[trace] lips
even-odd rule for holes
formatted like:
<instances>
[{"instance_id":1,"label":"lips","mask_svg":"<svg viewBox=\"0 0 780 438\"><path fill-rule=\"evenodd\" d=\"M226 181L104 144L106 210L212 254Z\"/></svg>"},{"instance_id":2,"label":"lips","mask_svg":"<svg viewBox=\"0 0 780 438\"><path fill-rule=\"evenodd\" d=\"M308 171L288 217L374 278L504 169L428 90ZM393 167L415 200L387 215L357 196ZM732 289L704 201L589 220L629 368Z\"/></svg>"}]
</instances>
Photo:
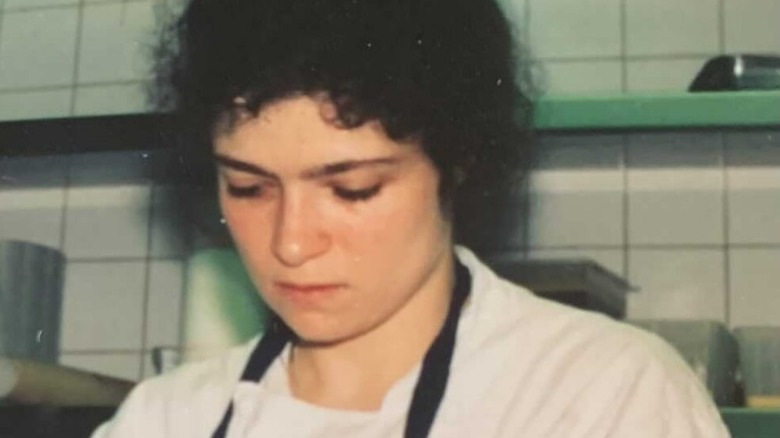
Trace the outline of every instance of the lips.
<instances>
[{"instance_id":1,"label":"lips","mask_svg":"<svg viewBox=\"0 0 780 438\"><path fill-rule=\"evenodd\" d=\"M286 282L276 282L275 284L277 288L286 293L304 294L314 294L334 291L343 286L339 284L334 284L318 283L320 284L310 283L305 284Z\"/></svg>"}]
</instances>

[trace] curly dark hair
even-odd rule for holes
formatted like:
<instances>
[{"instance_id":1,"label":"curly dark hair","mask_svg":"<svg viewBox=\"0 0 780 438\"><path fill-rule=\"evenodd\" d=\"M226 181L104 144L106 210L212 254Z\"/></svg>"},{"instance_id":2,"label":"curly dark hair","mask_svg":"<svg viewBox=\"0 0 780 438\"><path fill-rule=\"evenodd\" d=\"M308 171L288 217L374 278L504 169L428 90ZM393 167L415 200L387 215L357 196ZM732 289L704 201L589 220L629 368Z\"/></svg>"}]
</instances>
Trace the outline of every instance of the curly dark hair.
<instances>
[{"instance_id":1,"label":"curly dark hair","mask_svg":"<svg viewBox=\"0 0 780 438\"><path fill-rule=\"evenodd\" d=\"M272 102L296 95L324 95L336 106L338 123L347 129L371 121L379 121L389 137L398 140L416 137L441 174L440 198L449 209L456 182L465 178L478 183L504 181L527 161L531 102L518 85L518 59L510 28L495 0L191 0L183 15L168 28L157 51L157 103L180 114L188 127L202 138L211 138L217 129L230 129L242 110L255 115Z\"/></svg>"}]
</instances>

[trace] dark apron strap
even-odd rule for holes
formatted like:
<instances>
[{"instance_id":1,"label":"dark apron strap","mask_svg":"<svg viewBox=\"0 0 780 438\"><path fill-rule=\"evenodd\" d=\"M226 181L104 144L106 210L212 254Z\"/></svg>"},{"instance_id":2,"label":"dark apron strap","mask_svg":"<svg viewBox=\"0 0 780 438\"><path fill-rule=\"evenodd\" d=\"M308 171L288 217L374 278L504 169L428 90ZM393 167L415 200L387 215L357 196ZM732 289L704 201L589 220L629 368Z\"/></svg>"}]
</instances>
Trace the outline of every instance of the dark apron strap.
<instances>
[{"instance_id":1,"label":"dark apron strap","mask_svg":"<svg viewBox=\"0 0 780 438\"><path fill-rule=\"evenodd\" d=\"M408 438L424 438L428 436L446 388L456 340L457 328L462 307L468 296L471 289L471 278L469 270L456 259L456 281L447 316L441 330L424 357L421 372L415 387L407 418L404 436ZM294 335L279 318L275 318L270 330L265 333L258 345L252 353L242 374L241 381L259 382L273 362ZM233 405L232 400L219 425L211 438L224 438L233 415Z\"/></svg>"},{"instance_id":2,"label":"dark apron strap","mask_svg":"<svg viewBox=\"0 0 780 438\"><path fill-rule=\"evenodd\" d=\"M462 308L471 290L471 277L468 269L459 262L456 257L455 284L449 310L444 325L424 357L421 372L415 387L407 418L404 438L424 438L428 435L444 395L447 386L455 344L458 324Z\"/></svg>"},{"instance_id":3,"label":"dark apron strap","mask_svg":"<svg viewBox=\"0 0 780 438\"><path fill-rule=\"evenodd\" d=\"M271 364L282 351L291 338L291 333L284 323L277 317L273 315L269 329L263 335L256 348L252 352L241 376L241 381L259 382L270 367ZM211 437L215 438L224 438L233 415L233 403L231 401L219 425Z\"/></svg>"}]
</instances>

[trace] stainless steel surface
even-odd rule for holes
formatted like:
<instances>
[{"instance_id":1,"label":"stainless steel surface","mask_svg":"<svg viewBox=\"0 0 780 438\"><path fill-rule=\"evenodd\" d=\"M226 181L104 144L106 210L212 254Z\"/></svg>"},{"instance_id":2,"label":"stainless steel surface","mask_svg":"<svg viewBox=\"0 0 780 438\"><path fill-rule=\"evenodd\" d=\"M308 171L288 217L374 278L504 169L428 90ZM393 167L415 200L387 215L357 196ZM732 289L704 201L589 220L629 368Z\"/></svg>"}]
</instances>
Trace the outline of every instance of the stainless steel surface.
<instances>
[{"instance_id":1,"label":"stainless steel surface","mask_svg":"<svg viewBox=\"0 0 780 438\"><path fill-rule=\"evenodd\" d=\"M722 55L711 58L706 62L689 87L689 91L714 91L737 90L759 90L780 89L780 56L744 54Z\"/></svg>"},{"instance_id":2,"label":"stainless steel surface","mask_svg":"<svg viewBox=\"0 0 780 438\"><path fill-rule=\"evenodd\" d=\"M0 356L37 360L44 363L56 363L59 350L59 334L61 322L62 292L64 265L64 257L59 251L39 245L15 241L0 241Z\"/></svg>"},{"instance_id":3,"label":"stainless steel surface","mask_svg":"<svg viewBox=\"0 0 780 438\"><path fill-rule=\"evenodd\" d=\"M6 362L15 370L16 380L14 385L9 394L5 395L3 399L19 404L61 406L118 406L135 386L135 382L97 374L87 371L56 365L44 364L34 361L13 359ZM0 361L6 360L0 357Z\"/></svg>"},{"instance_id":4,"label":"stainless steel surface","mask_svg":"<svg viewBox=\"0 0 780 438\"><path fill-rule=\"evenodd\" d=\"M496 256L486 258L487 263L501 276L517 284L524 286L540 296L579 308L603 313L617 319L625 318L626 311L626 294L634 288L622 278L589 259L524 259L504 258Z\"/></svg>"}]
</instances>

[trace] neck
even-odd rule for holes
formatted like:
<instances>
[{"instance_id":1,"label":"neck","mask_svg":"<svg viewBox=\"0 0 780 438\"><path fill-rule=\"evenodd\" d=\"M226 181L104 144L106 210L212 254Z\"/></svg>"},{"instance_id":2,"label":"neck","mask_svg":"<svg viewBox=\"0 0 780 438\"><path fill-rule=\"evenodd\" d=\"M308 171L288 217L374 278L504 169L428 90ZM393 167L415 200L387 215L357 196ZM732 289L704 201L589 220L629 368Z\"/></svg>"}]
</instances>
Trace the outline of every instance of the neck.
<instances>
[{"instance_id":1,"label":"neck","mask_svg":"<svg viewBox=\"0 0 780 438\"><path fill-rule=\"evenodd\" d=\"M442 259L421 287L397 313L372 330L357 337L341 342L326 345L308 344L301 342L293 343L288 370L291 391L296 398L318 405L336 409L374 411L380 409L385 396L392 386L414 368L422 359L440 331L447 316L454 283L454 267L451 249Z\"/></svg>"}]
</instances>

